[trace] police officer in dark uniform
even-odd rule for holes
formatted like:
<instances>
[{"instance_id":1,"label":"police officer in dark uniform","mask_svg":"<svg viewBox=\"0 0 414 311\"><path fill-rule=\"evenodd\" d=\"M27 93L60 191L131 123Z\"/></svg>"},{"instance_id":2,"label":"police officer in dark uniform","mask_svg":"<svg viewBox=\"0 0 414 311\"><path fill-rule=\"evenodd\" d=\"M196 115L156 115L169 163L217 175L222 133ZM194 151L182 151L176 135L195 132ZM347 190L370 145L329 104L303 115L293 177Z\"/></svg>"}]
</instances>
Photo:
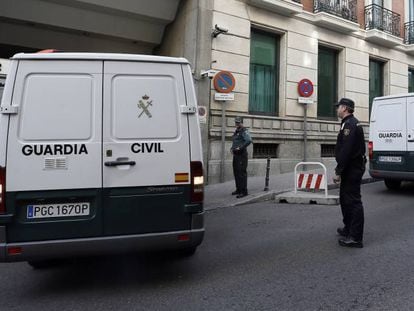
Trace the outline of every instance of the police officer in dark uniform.
<instances>
[{"instance_id":1,"label":"police officer in dark uniform","mask_svg":"<svg viewBox=\"0 0 414 311\"><path fill-rule=\"evenodd\" d=\"M231 151L233 155L233 171L235 179L236 190L232 192L232 195L237 195L237 199L248 195L247 186L247 176L248 154L246 149L248 145L252 142L250 135L248 131L243 125L243 121L241 117L236 117L235 120L236 129L233 135L232 140L232 144Z\"/></svg>"},{"instance_id":2,"label":"police officer in dark uniform","mask_svg":"<svg viewBox=\"0 0 414 311\"><path fill-rule=\"evenodd\" d=\"M340 201L343 218L344 228L337 228L337 232L341 237L338 241L340 246L363 248L363 242L364 214L361 198L361 183L365 168L366 161L365 152L365 141L363 129L359 122L353 115L355 103L350 99L343 98L336 104L338 117L342 119L341 125L337 140L335 151L335 155L337 163L334 180L335 183L340 183Z\"/></svg>"}]
</instances>

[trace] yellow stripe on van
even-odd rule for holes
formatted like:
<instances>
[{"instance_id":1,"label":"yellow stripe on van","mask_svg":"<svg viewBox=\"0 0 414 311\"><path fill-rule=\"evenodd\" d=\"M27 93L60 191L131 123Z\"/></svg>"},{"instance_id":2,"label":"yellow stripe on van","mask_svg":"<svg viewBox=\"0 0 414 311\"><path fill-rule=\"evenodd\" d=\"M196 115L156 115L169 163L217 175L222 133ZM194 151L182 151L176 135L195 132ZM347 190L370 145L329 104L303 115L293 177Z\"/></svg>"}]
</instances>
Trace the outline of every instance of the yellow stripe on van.
<instances>
[{"instance_id":1,"label":"yellow stripe on van","mask_svg":"<svg viewBox=\"0 0 414 311\"><path fill-rule=\"evenodd\" d=\"M184 182L188 182L189 180L189 174L187 173L175 173L175 182L177 183Z\"/></svg>"}]
</instances>

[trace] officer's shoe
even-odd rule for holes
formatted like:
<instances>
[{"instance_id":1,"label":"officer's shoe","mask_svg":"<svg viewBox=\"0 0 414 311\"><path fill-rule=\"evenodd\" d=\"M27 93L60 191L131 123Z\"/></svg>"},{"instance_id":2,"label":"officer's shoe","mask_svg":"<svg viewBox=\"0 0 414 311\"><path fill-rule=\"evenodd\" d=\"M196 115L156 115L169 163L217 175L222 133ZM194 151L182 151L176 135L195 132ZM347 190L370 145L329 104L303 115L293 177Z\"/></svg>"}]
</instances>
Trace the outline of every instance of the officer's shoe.
<instances>
[{"instance_id":1,"label":"officer's shoe","mask_svg":"<svg viewBox=\"0 0 414 311\"><path fill-rule=\"evenodd\" d=\"M240 192L236 190L231 193L233 195L238 195L239 193Z\"/></svg>"},{"instance_id":2,"label":"officer's shoe","mask_svg":"<svg viewBox=\"0 0 414 311\"><path fill-rule=\"evenodd\" d=\"M246 192L244 192L239 194L235 197L238 198L242 198L248 195L248 193Z\"/></svg>"},{"instance_id":3,"label":"officer's shoe","mask_svg":"<svg viewBox=\"0 0 414 311\"><path fill-rule=\"evenodd\" d=\"M349 235L349 231L345 229L345 227L343 228L337 228L337 234L343 237L348 237Z\"/></svg>"},{"instance_id":4,"label":"officer's shoe","mask_svg":"<svg viewBox=\"0 0 414 311\"><path fill-rule=\"evenodd\" d=\"M357 241L352 238L348 237L349 238L342 238L338 240L339 245L345 247L359 248L363 248L363 244L362 241Z\"/></svg>"}]
</instances>

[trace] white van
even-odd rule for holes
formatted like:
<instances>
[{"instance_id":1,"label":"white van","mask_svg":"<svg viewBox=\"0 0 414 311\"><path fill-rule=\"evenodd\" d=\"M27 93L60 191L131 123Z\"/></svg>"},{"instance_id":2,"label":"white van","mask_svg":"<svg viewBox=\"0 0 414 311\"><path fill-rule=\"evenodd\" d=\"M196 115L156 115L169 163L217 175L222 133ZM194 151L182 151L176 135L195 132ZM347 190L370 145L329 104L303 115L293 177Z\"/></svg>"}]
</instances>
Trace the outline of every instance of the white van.
<instances>
[{"instance_id":1,"label":"white van","mask_svg":"<svg viewBox=\"0 0 414 311\"><path fill-rule=\"evenodd\" d=\"M370 122L369 141L370 175L375 178L384 179L386 186L390 189L398 189L403 181L410 181L414 180L414 93L389 96L375 98L373 102Z\"/></svg>"},{"instance_id":2,"label":"white van","mask_svg":"<svg viewBox=\"0 0 414 311\"><path fill-rule=\"evenodd\" d=\"M204 233L203 213L203 175L201 141L193 82L189 64L185 59L138 55L82 53L49 53L45 54L17 54L12 58L1 103L0 126L0 261L28 261L35 267L49 259L150 250L181 249L183 254L192 254L202 241Z\"/></svg>"}]
</instances>

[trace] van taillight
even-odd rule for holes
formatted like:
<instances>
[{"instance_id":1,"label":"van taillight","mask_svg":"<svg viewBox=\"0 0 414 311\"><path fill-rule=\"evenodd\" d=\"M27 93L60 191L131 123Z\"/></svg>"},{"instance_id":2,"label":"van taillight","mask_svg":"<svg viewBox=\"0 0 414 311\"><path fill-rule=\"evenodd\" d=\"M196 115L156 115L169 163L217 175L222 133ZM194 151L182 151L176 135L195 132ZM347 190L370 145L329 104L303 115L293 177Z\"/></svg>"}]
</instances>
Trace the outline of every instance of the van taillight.
<instances>
[{"instance_id":1,"label":"van taillight","mask_svg":"<svg viewBox=\"0 0 414 311\"><path fill-rule=\"evenodd\" d=\"M5 177L6 170L4 167L0 167L0 214L4 214L6 212L5 205L5 190L6 192L5 182L6 178Z\"/></svg>"},{"instance_id":2,"label":"van taillight","mask_svg":"<svg viewBox=\"0 0 414 311\"><path fill-rule=\"evenodd\" d=\"M374 142L370 141L369 140L368 145L369 159L372 160L373 158L373 143Z\"/></svg>"},{"instance_id":3,"label":"van taillight","mask_svg":"<svg viewBox=\"0 0 414 311\"><path fill-rule=\"evenodd\" d=\"M202 162L198 161L192 161L191 164L191 203L201 203L203 202L204 192L204 184L203 169Z\"/></svg>"}]
</instances>

